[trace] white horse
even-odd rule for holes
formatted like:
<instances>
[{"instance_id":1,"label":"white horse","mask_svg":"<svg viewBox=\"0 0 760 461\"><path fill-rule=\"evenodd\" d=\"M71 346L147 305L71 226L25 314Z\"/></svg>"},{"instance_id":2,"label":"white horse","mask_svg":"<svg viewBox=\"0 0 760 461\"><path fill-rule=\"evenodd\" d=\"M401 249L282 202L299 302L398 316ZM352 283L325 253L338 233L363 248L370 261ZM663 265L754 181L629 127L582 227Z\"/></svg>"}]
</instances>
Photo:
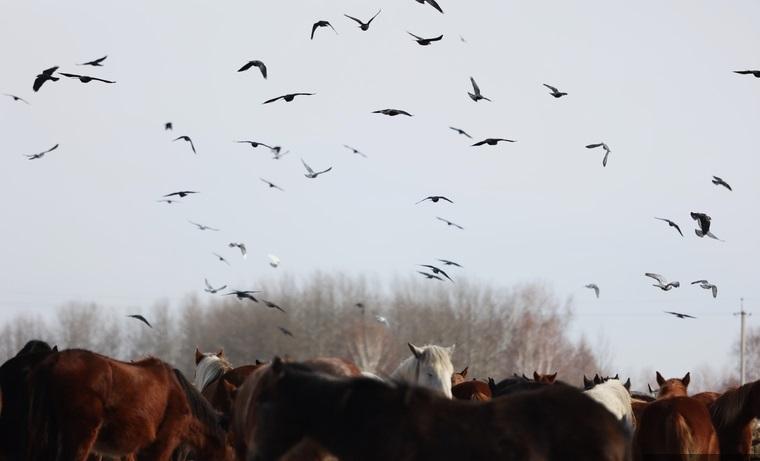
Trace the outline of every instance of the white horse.
<instances>
[{"instance_id":1,"label":"white horse","mask_svg":"<svg viewBox=\"0 0 760 461\"><path fill-rule=\"evenodd\" d=\"M600 403L612 413L617 418L622 421L625 427L632 433L634 428L635 423L629 391L619 379L612 378L597 385L591 389L584 391L586 395Z\"/></svg>"},{"instance_id":2,"label":"white horse","mask_svg":"<svg viewBox=\"0 0 760 461\"><path fill-rule=\"evenodd\" d=\"M389 377L393 380L397 380L428 388L443 393L446 397L451 398L451 378L454 371L451 358L455 346L447 347L428 345L420 347L407 343L413 355L403 361Z\"/></svg>"},{"instance_id":3,"label":"white horse","mask_svg":"<svg viewBox=\"0 0 760 461\"><path fill-rule=\"evenodd\" d=\"M201 393L205 387L219 377L225 372L231 369L232 367L229 361L227 361L223 354L223 349L216 353L201 353L196 347L195 356L196 366L194 380L194 385Z\"/></svg>"}]
</instances>

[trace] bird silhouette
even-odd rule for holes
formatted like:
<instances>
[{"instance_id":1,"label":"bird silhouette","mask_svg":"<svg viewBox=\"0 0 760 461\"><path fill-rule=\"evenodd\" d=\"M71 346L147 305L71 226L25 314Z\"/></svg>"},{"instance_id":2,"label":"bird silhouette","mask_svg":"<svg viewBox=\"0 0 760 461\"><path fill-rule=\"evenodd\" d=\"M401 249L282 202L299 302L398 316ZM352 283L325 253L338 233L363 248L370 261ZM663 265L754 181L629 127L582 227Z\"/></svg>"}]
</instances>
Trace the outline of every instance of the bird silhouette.
<instances>
[{"instance_id":1,"label":"bird silhouette","mask_svg":"<svg viewBox=\"0 0 760 461\"><path fill-rule=\"evenodd\" d=\"M484 140L483 140L472 145L474 147L476 147L486 145L494 146L498 144L500 142L506 142L513 143L517 141L508 139L500 138L488 138Z\"/></svg>"},{"instance_id":2,"label":"bird silhouette","mask_svg":"<svg viewBox=\"0 0 760 461\"><path fill-rule=\"evenodd\" d=\"M260 178L260 180L267 184L269 188L274 188L284 192L284 189L269 181L263 178Z\"/></svg>"},{"instance_id":3,"label":"bird silhouette","mask_svg":"<svg viewBox=\"0 0 760 461\"><path fill-rule=\"evenodd\" d=\"M268 104L274 102L281 99L287 102L292 102L296 96L311 96L316 94L312 93L298 92L300 93L292 93L276 97L263 102L263 104Z\"/></svg>"},{"instance_id":4,"label":"bird silhouette","mask_svg":"<svg viewBox=\"0 0 760 461\"><path fill-rule=\"evenodd\" d=\"M284 313L286 313L286 311L281 307L273 302L266 300L262 300L262 304L263 302L265 306L269 308L278 310Z\"/></svg>"},{"instance_id":5,"label":"bird silhouette","mask_svg":"<svg viewBox=\"0 0 760 461\"><path fill-rule=\"evenodd\" d=\"M431 265L426 265L424 264L419 266L424 267L425 267L431 270L433 274L437 275L441 275L443 276L450 281L453 282L453 280L449 277L447 273L441 269L435 266Z\"/></svg>"},{"instance_id":6,"label":"bird silhouette","mask_svg":"<svg viewBox=\"0 0 760 461\"><path fill-rule=\"evenodd\" d=\"M418 3L424 5L426 3L430 5L441 13L444 13L442 9L439 5L436 0L414 0Z\"/></svg>"},{"instance_id":7,"label":"bird silhouette","mask_svg":"<svg viewBox=\"0 0 760 461\"><path fill-rule=\"evenodd\" d=\"M433 202L433 203L437 203L439 200L443 200L453 204L454 202L444 196L429 196L415 203L419 204L427 200L429 200Z\"/></svg>"},{"instance_id":8,"label":"bird silhouette","mask_svg":"<svg viewBox=\"0 0 760 461\"><path fill-rule=\"evenodd\" d=\"M278 268L281 262L281 261L279 257L275 255L269 254L268 257L270 260L269 265L274 268Z\"/></svg>"},{"instance_id":9,"label":"bird silhouette","mask_svg":"<svg viewBox=\"0 0 760 461\"><path fill-rule=\"evenodd\" d=\"M473 77L469 77L473 88L473 93L468 93L469 97L474 101L477 102L481 100L485 100L490 102L492 101L488 98L482 95L481 91L479 87Z\"/></svg>"},{"instance_id":10,"label":"bird silhouette","mask_svg":"<svg viewBox=\"0 0 760 461\"><path fill-rule=\"evenodd\" d=\"M389 328L390 328L390 324L387 318L383 316L379 315L375 315L375 319L377 322L382 324Z\"/></svg>"},{"instance_id":11,"label":"bird silhouette","mask_svg":"<svg viewBox=\"0 0 760 461\"><path fill-rule=\"evenodd\" d=\"M653 284L653 286L657 287L664 291L668 291L672 289L672 288L676 288L680 286L680 282L677 281L669 282L662 275L654 273L645 273L644 275L648 277L652 278L658 282L657 284Z\"/></svg>"},{"instance_id":12,"label":"bird silhouette","mask_svg":"<svg viewBox=\"0 0 760 461\"><path fill-rule=\"evenodd\" d=\"M137 314L133 314L131 315L127 315L127 317L133 318L138 320L142 322L149 327L152 328L152 326L144 316Z\"/></svg>"},{"instance_id":13,"label":"bird silhouette","mask_svg":"<svg viewBox=\"0 0 760 461\"><path fill-rule=\"evenodd\" d=\"M565 92L561 92L556 88L552 86L547 84L543 84L543 86L544 86L551 90L551 95L556 98L560 98L567 95L567 93Z\"/></svg>"},{"instance_id":14,"label":"bird silhouette","mask_svg":"<svg viewBox=\"0 0 760 461\"><path fill-rule=\"evenodd\" d=\"M215 294L224 289L227 288L227 285L224 285L218 288L214 288L209 282L207 279L204 279L205 284L206 288L205 287L204 291L211 294Z\"/></svg>"},{"instance_id":15,"label":"bird silhouette","mask_svg":"<svg viewBox=\"0 0 760 461\"><path fill-rule=\"evenodd\" d=\"M175 142L179 140L181 140L185 141L190 144L191 150L192 148L193 153L197 155L197 153L196 149L192 140L189 136L184 135L178 137L173 140Z\"/></svg>"},{"instance_id":16,"label":"bird silhouette","mask_svg":"<svg viewBox=\"0 0 760 461\"><path fill-rule=\"evenodd\" d=\"M711 290L711 291L713 298L717 298L718 287L714 284L713 284L706 280L698 280L690 283L693 285L698 284L699 284L700 287L707 290Z\"/></svg>"},{"instance_id":17,"label":"bird silhouette","mask_svg":"<svg viewBox=\"0 0 760 461\"><path fill-rule=\"evenodd\" d=\"M186 190L182 191L179 191L164 195L163 197L171 197L176 196L182 198L192 194L196 194L200 193L196 191L191 191Z\"/></svg>"},{"instance_id":18,"label":"bird silhouette","mask_svg":"<svg viewBox=\"0 0 760 461\"><path fill-rule=\"evenodd\" d=\"M219 261L224 263L228 265L229 266L230 264L228 260L222 256L217 253L212 253Z\"/></svg>"},{"instance_id":19,"label":"bird silhouette","mask_svg":"<svg viewBox=\"0 0 760 461\"><path fill-rule=\"evenodd\" d=\"M676 223L671 220L664 218L655 217L655 219L663 221L667 223L671 227L675 228L682 237L684 236L680 228Z\"/></svg>"},{"instance_id":20,"label":"bird silhouette","mask_svg":"<svg viewBox=\"0 0 760 461\"><path fill-rule=\"evenodd\" d=\"M36 92L42 87L45 82L50 81L57 81L60 79L53 75L59 67L58 66L54 66L43 71L39 74L36 77L33 84L33 91Z\"/></svg>"},{"instance_id":21,"label":"bird silhouette","mask_svg":"<svg viewBox=\"0 0 760 461\"><path fill-rule=\"evenodd\" d=\"M452 130L456 132L461 135L465 136L468 138L472 139L472 136L468 134L468 133L461 129L453 127L448 127Z\"/></svg>"},{"instance_id":22,"label":"bird silhouette","mask_svg":"<svg viewBox=\"0 0 760 461\"><path fill-rule=\"evenodd\" d=\"M423 46L427 46L434 42L442 40L443 36L444 35L440 35L436 37L430 38L424 38L416 35L410 32L407 33L412 36L413 36L415 40L419 45Z\"/></svg>"},{"instance_id":23,"label":"bird silhouette","mask_svg":"<svg viewBox=\"0 0 760 461\"><path fill-rule=\"evenodd\" d=\"M40 159L46 155L46 154L55 150L59 147L59 144L57 144L52 147L42 152L35 154L25 154L25 155L28 159L29 160L33 160Z\"/></svg>"},{"instance_id":24,"label":"bird silhouette","mask_svg":"<svg viewBox=\"0 0 760 461\"><path fill-rule=\"evenodd\" d=\"M198 230L205 231L207 230L212 231L218 231L221 229L214 228L201 224L191 221L187 221L198 228Z\"/></svg>"},{"instance_id":25,"label":"bird silhouette","mask_svg":"<svg viewBox=\"0 0 760 461\"><path fill-rule=\"evenodd\" d=\"M344 14L344 16L358 23L359 24L359 28L363 31L367 31L369 28L373 20L379 15L382 10L379 10L373 17L369 19L366 23L355 17L351 16L347 14Z\"/></svg>"},{"instance_id":26,"label":"bird silhouette","mask_svg":"<svg viewBox=\"0 0 760 461\"><path fill-rule=\"evenodd\" d=\"M668 311L663 311L666 313L674 316L679 318L680 319L685 319L687 318L692 319L696 319L696 317L686 314L676 312Z\"/></svg>"},{"instance_id":27,"label":"bird silhouette","mask_svg":"<svg viewBox=\"0 0 760 461\"><path fill-rule=\"evenodd\" d=\"M420 274L423 275L426 279L431 280L433 279L441 281L443 280L442 278L436 275L421 271L416 271Z\"/></svg>"},{"instance_id":28,"label":"bird silhouette","mask_svg":"<svg viewBox=\"0 0 760 461\"><path fill-rule=\"evenodd\" d=\"M695 233L699 238L706 236L717 240L721 240L711 232L711 217L704 213L692 212L691 211L690 216L698 223L699 229L695 229Z\"/></svg>"},{"instance_id":29,"label":"bird silhouette","mask_svg":"<svg viewBox=\"0 0 760 461\"><path fill-rule=\"evenodd\" d=\"M317 178L320 175L328 172L332 170L332 166L324 170L316 172L302 159L301 160L302 162L307 171L307 173L303 174L308 178L313 179Z\"/></svg>"},{"instance_id":30,"label":"bird silhouette","mask_svg":"<svg viewBox=\"0 0 760 461\"><path fill-rule=\"evenodd\" d=\"M343 146L348 149L351 150L353 154L363 156L361 157L367 158L367 155L366 155L362 152L359 150L355 148L344 144Z\"/></svg>"},{"instance_id":31,"label":"bird silhouette","mask_svg":"<svg viewBox=\"0 0 760 461\"><path fill-rule=\"evenodd\" d=\"M442 263L446 266L452 266L460 268L464 267L460 265L460 264L453 261L448 260L444 259L438 259L438 261Z\"/></svg>"},{"instance_id":32,"label":"bird silhouette","mask_svg":"<svg viewBox=\"0 0 760 461\"><path fill-rule=\"evenodd\" d=\"M261 291L253 291L249 290L247 291L235 290L232 291L223 295L224 296L228 296L232 295L236 296L238 300L242 300L247 299L257 303L260 301L253 295Z\"/></svg>"},{"instance_id":33,"label":"bird silhouette","mask_svg":"<svg viewBox=\"0 0 760 461\"><path fill-rule=\"evenodd\" d=\"M453 226L461 230L465 229L463 227L457 224L445 219L441 217L437 217L435 218L445 223L449 226Z\"/></svg>"},{"instance_id":34,"label":"bird silhouette","mask_svg":"<svg viewBox=\"0 0 760 461\"><path fill-rule=\"evenodd\" d=\"M318 28L326 27L330 27L336 34L338 34L334 27L331 25L329 21L324 20L320 20L320 21L315 22L312 27L311 36L311 40L313 40L314 36L315 33Z\"/></svg>"},{"instance_id":35,"label":"bird silhouette","mask_svg":"<svg viewBox=\"0 0 760 461\"><path fill-rule=\"evenodd\" d=\"M729 191L733 191L730 185L721 178L716 176L713 176L712 183L715 185L722 186L729 190Z\"/></svg>"},{"instance_id":36,"label":"bird silhouette","mask_svg":"<svg viewBox=\"0 0 760 461\"><path fill-rule=\"evenodd\" d=\"M243 72L248 70L253 67L257 67L260 71L264 79L267 79L267 67L262 61L258 60L252 60L243 65L237 72Z\"/></svg>"},{"instance_id":37,"label":"bird silhouette","mask_svg":"<svg viewBox=\"0 0 760 461\"><path fill-rule=\"evenodd\" d=\"M173 129L173 123L171 122L166 122L164 125L165 131L172 131Z\"/></svg>"},{"instance_id":38,"label":"bird silhouette","mask_svg":"<svg viewBox=\"0 0 760 461\"><path fill-rule=\"evenodd\" d=\"M760 78L760 70L744 70L740 71L732 71L735 73L745 75L752 75L757 78Z\"/></svg>"},{"instance_id":39,"label":"bird silhouette","mask_svg":"<svg viewBox=\"0 0 760 461\"><path fill-rule=\"evenodd\" d=\"M107 80L96 77L88 76L84 75L59 72L59 75L74 79L78 79L81 83L87 83L95 81L106 83L111 84L117 83L115 81Z\"/></svg>"},{"instance_id":40,"label":"bird silhouette","mask_svg":"<svg viewBox=\"0 0 760 461\"><path fill-rule=\"evenodd\" d=\"M157 200L158 203L166 203L170 205L172 204L179 203L183 203L177 200L167 199L163 199L161 200Z\"/></svg>"},{"instance_id":41,"label":"bird silhouette","mask_svg":"<svg viewBox=\"0 0 760 461\"><path fill-rule=\"evenodd\" d=\"M100 58L94 60L79 64L77 65L84 66L102 67L102 63L106 60L107 56L107 55Z\"/></svg>"},{"instance_id":42,"label":"bird silhouette","mask_svg":"<svg viewBox=\"0 0 760 461\"><path fill-rule=\"evenodd\" d=\"M285 336L294 337L294 334L289 330L281 326L278 326L278 328Z\"/></svg>"},{"instance_id":43,"label":"bird silhouette","mask_svg":"<svg viewBox=\"0 0 760 461\"><path fill-rule=\"evenodd\" d=\"M262 146L270 149L270 152L273 148L272 147L264 143L255 141L247 140L239 140L234 142L239 143L248 144L254 149L260 146Z\"/></svg>"},{"instance_id":44,"label":"bird silhouette","mask_svg":"<svg viewBox=\"0 0 760 461\"><path fill-rule=\"evenodd\" d=\"M595 292L596 298L599 298L600 292L598 285L597 285L593 283L585 285L585 288L591 289Z\"/></svg>"},{"instance_id":45,"label":"bird silhouette","mask_svg":"<svg viewBox=\"0 0 760 461\"><path fill-rule=\"evenodd\" d=\"M30 103L26 100L18 96L12 94L4 93L2 94L11 98L15 101L18 102L22 102L28 104L26 105L30 105Z\"/></svg>"},{"instance_id":46,"label":"bird silhouette","mask_svg":"<svg viewBox=\"0 0 760 461\"><path fill-rule=\"evenodd\" d=\"M395 109L384 109L382 110L377 110L372 112L376 114L381 114L393 117L394 116L403 115L411 117L413 115L403 110Z\"/></svg>"},{"instance_id":47,"label":"bird silhouette","mask_svg":"<svg viewBox=\"0 0 760 461\"><path fill-rule=\"evenodd\" d=\"M597 143L586 145L587 150L588 149L593 149L598 147L602 147L605 152L602 163L605 168L608 160L608 157L611 151L606 143L602 142L599 143Z\"/></svg>"},{"instance_id":48,"label":"bird silhouette","mask_svg":"<svg viewBox=\"0 0 760 461\"><path fill-rule=\"evenodd\" d=\"M243 243L232 242L228 244L228 247L233 248L237 248L240 250L241 254L244 259L247 258L247 249L245 244Z\"/></svg>"}]
</instances>

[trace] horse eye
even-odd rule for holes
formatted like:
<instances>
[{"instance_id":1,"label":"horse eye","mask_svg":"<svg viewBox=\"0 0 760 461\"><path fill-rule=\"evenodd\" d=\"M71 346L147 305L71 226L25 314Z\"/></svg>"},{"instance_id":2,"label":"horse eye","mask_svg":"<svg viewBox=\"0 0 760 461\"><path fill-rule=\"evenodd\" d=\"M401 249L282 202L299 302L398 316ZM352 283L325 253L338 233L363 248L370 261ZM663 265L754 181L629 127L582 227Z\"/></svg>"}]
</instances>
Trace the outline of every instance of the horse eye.
<instances>
[{"instance_id":1,"label":"horse eye","mask_svg":"<svg viewBox=\"0 0 760 461\"><path fill-rule=\"evenodd\" d=\"M434 375L432 372L429 372L427 373L428 377L432 378Z\"/></svg>"}]
</instances>

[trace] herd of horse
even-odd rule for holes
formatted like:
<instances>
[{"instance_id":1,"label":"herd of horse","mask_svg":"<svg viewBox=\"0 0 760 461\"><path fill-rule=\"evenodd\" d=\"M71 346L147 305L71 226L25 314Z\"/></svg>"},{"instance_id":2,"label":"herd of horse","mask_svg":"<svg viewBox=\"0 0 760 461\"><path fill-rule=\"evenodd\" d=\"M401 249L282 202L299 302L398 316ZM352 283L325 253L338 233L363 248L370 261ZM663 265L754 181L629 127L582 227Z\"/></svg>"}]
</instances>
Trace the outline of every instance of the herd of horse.
<instances>
[{"instance_id":1,"label":"herd of horse","mask_svg":"<svg viewBox=\"0 0 760 461\"><path fill-rule=\"evenodd\" d=\"M90 461L108 459L140 461L396 460L549 460L750 459L753 418L760 416L760 381L721 393L710 392L688 395L689 377L666 379L657 373L658 390L652 394L631 392L630 379L623 383L618 376L585 378L581 388L557 380L557 374L516 375L499 381L468 378L468 368L456 373L451 361L453 347L409 345L411 354L385 379L363 371L346 359L327 357L296 362L280 359L233 367L221 351L207 354L196 349L194 382L189 381L180 371L154 357L127 363L82 349L60 350L34 339L0 367L0 461Z\"/></svg>"}]
</instances>

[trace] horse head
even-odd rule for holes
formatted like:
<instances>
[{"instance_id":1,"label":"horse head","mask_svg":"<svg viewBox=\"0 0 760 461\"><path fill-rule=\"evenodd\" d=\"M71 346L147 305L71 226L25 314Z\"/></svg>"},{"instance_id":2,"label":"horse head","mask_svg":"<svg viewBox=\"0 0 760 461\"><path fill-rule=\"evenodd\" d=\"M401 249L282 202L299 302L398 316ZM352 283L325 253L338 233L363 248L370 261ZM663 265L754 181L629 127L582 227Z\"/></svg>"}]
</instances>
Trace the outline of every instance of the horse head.
<instances>
[{"instance_id":1,"label":"horse head","mask_svg":"<svg viewBox=\"0 0 760 461\"><path fill-rule=\"evenodd\" d=\"M680 379L676 378L666 379L658 372L656 372L656 378L659 388L657 398L663 398L679 396L688 396L688 391L687 389L690 382L690 372L687 372L685 376Z\"/></svg>"},{"instance_id":2,"label":"horse head","mask_svg":"<svg viewBox=\"0 0 760 461\"><path fill-rule=\"evenodd\" d=\"M468 371L468 366L467 366L460 372L456 372L452 374L451 381L452 386L454 386L463 382L465 382Z\"/></svg>"},{"instance_id":3,"label":"horse head","mask_svg":"<svg viewBox=\"0 0 760 461\"><path fill-rule=\"evenodd\" d=\"M420 347L408 342L409 348L413 355L402 363L391 376L405 381L443 393L446 397L451 398L451 378L454 372L451 357L455 346L445 347L433 345L428 345Z\"/></svg>"},{"instance_id":4,"label":"horse head","mask_svg":"<svg viewBox=\"0 0 760 461\"><path fill-rule=\"evenodd\" d=\"M540 374L536 371L534 371L534 375L533 373L534 379L532 379L536 382L547 384L552 384L556 381L557 371L553 374Z\"/></svg>"}]
</instances>

